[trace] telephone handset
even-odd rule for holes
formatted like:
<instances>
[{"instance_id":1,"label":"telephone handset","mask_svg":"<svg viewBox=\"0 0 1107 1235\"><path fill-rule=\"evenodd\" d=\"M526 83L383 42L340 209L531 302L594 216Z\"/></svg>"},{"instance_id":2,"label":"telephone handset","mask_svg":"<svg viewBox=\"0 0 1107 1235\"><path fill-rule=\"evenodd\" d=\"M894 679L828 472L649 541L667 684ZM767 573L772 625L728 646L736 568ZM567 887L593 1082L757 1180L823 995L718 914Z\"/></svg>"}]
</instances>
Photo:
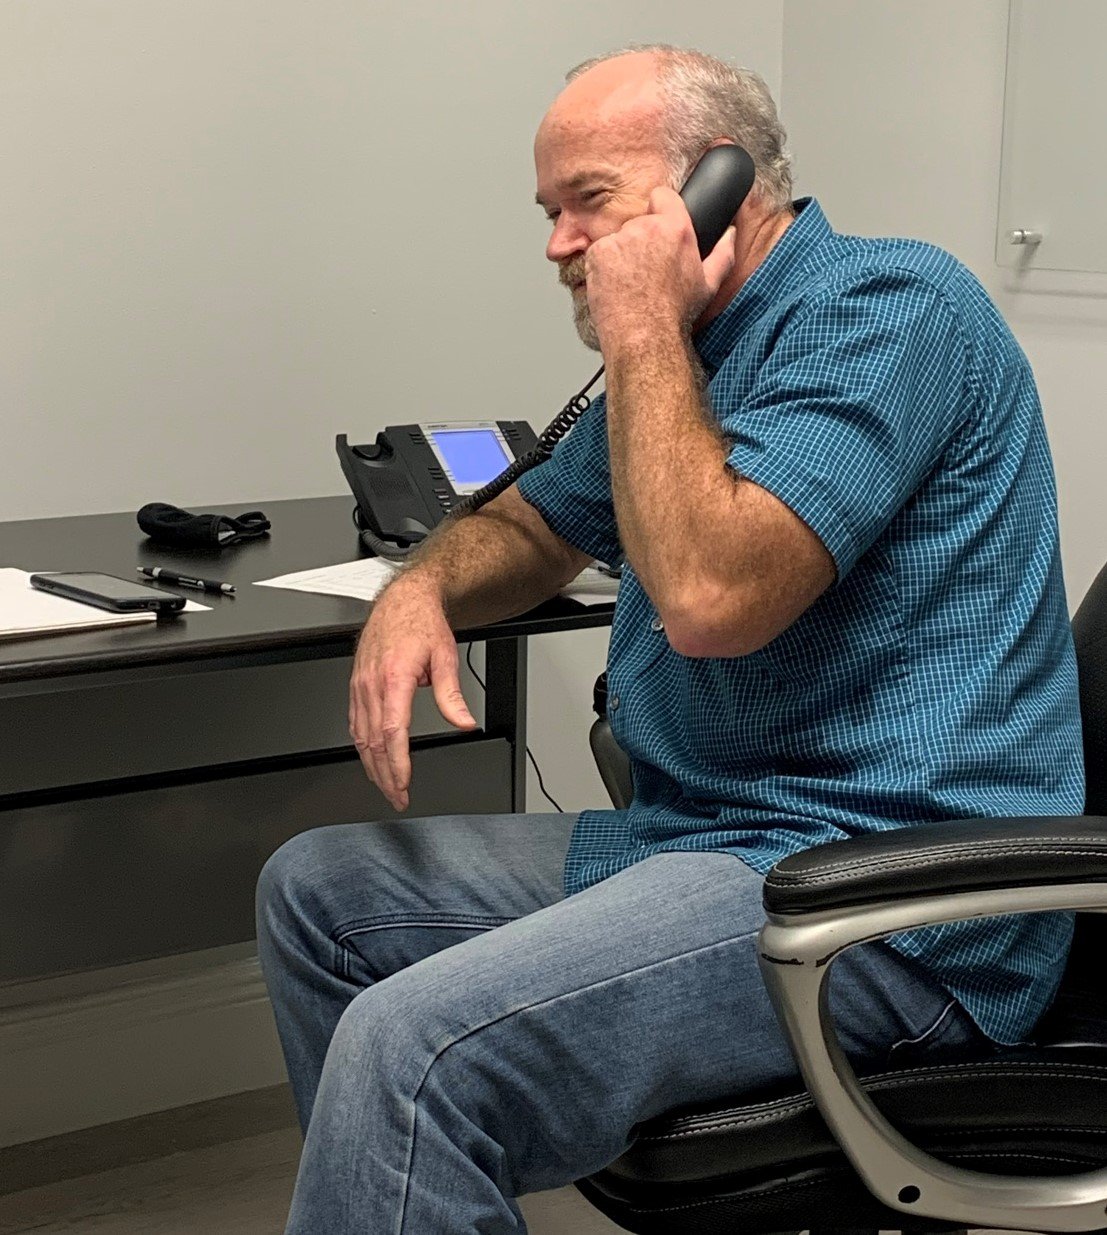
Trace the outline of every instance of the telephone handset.
<instances>
[{"instance_id":1,"label":"telephone handset","mask_svg":"<svg viewBox=\"0 0 1107 1235\"><path fill-rule=\"evenodd\" d=\"M473 512L510 487L522 474L545 461L591 403L588 393L605 371L602 366L582 390L572 398L538 438L525 422L480 421L393 426L378 434L375 446L348 446L346 434L336 437L336 447L344 473L359 503L353 514L364 547L389 560L403 560L442 518ZM753 185L756 170L749 154L738 145L726 144L707 149L679 191L689 212L702 258L709 254L733 220Z\"/></svg>"},{"instance_id":2,"label":"telephone handset","mask_svg":"<svg viewBox=\"0 0 1107 1235\"><path fill-rule=\"evenodd\" d=\"M755 169L751 156L740 146L728 144L710 148L693 168L679 192L689 213L698 242L701 258L706 258L721 238L740 208L753 185Z\"/></svg>"}]
</instances>

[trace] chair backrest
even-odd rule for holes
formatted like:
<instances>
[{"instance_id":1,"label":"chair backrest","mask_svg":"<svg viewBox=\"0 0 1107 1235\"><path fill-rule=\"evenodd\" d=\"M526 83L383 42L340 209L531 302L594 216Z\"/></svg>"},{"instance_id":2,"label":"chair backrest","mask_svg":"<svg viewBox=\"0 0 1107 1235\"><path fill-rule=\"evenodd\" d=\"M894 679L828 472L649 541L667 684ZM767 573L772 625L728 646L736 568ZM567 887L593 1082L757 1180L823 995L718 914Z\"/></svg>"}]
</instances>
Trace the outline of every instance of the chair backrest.
<instances>
[{"instance_id":1,"label":"chair backrest","mask_svg":"<svg viewBox=\"0 0 1107 1235\"><path fill-rule=\"evenodd\" d=\"M598 718L590 729L589 740L598 771L614 806L618 809L628 808L633 797L633 781L630 760L615 741L607 716L607 674L605 670L595 681L593 695L593 708Z\"/></svg>"},{"instance_id":2,"label":"chair backrest","mask_svg":"<svg viewBox=\"0 0 1107 1235\"><path fill-rule=\"evenodd\" d=\"M1077 657L1086 778L1086 815L1107 816L1107 565L1092 584L1073 619L1072 625ZM1036 1038L1048 1045L1107 1044L1107 987L1102 978L1104 959L1107 955L1107 915L1084 913L1077 915L1075 936L1058 997L1036 1031Z\"/></svg>"},{"instance_id":3,"label":"chair backrest","mask_svg":"<svg viewBox=\"0 0 1107 1235\"><path fill-rule=\"evenodd\" d=\"M1072 622L1078 665L1086 776L1086 814L1107 816L1107 566L1105 566L1090 587Z\"/></svg>"}]
</instances>

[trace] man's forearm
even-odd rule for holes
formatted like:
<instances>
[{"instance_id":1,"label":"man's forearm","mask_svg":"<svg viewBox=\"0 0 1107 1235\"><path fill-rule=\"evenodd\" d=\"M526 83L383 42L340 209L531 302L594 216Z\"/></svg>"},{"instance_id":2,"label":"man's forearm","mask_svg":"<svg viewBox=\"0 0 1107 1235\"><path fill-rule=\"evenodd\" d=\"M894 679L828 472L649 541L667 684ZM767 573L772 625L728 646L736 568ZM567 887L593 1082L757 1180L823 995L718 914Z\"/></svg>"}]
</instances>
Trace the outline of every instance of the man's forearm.
<instances>
[{"instance_id":1,"label":"man's forearm","mask_svg":"<svg viewBox=\"0 0 1107 1235\"><path fill-rule=\"evenodd\" d=\"M727 444L706 409L698 363L688 341L676 330L614 348L607 367L607 406L613 496L623 550L657 609L684 608L698 589L712 586L720 574L719 554L723 545L734 545L734 527L727 515L736 506L735 479L725 466ZM715 535L729 525L729 536Z\"/></svg>"},{"instance_id":2,"label":"man's forearm","mask_svg":"<svg viewBox=\"0 0 1107 1235\"><path fill-rule=\"evenodd\" d=\"M436 529L393 585L429 587L440 597L452 628L483 625L528 611L553 595L580 571L589 559L554 536L537 513L513 488L480 510L456 521L448 520Z\"/></svg>"}]
</instances>

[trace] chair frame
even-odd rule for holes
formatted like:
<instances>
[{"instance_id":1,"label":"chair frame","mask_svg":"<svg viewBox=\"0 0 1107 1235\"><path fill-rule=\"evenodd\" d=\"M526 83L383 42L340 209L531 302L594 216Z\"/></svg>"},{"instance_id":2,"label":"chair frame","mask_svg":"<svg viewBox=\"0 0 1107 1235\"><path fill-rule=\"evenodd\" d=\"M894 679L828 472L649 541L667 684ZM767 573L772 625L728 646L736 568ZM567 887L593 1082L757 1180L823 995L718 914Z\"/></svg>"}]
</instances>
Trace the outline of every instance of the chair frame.
<instances>
[{"instance_id":1,"label":"chair frame","mask_svg":"<svg viewBox=\"0 0 1107 1235\"><path fill-rule=\"evenodd\" d=\"M827 980L834 960L851 947L901 931L942 923L1012 913L1070 910L1107 912L1107 883L1066 883L1057 885L978 890L850 906L796 915L769 914L759 937L763 977L810 1094L841 1147L873 1195L889 1207L906 1213L974 1226L1050 1232L1090 1231L1104 1228L1107 1209L1107 1168L1068 1176L1000 1176L951 1166L916 1148L888 1123L862 1089L838 1042L829 1008Z\"/></svg>"}]
</instances>

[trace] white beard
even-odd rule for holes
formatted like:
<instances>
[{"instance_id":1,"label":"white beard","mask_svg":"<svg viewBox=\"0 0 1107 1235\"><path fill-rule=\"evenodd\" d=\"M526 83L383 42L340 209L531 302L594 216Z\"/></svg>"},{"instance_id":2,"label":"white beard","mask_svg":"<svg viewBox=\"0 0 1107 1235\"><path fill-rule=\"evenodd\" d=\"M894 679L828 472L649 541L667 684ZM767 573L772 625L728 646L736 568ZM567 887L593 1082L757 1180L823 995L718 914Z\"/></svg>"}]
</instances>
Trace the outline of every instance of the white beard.
<instances>
[{"instance_id":1,"label":"white beard","mask_svg":"<svg viewBox=\"0 0 1107 1235\"><path fill-rule=\"evenodd\" d=\"M573 310L574 324L581 341L590 349L597 352L601 350L598 336L591 315L585 291L570 293L573 299Z\"/></svg>"}]
</instances>

